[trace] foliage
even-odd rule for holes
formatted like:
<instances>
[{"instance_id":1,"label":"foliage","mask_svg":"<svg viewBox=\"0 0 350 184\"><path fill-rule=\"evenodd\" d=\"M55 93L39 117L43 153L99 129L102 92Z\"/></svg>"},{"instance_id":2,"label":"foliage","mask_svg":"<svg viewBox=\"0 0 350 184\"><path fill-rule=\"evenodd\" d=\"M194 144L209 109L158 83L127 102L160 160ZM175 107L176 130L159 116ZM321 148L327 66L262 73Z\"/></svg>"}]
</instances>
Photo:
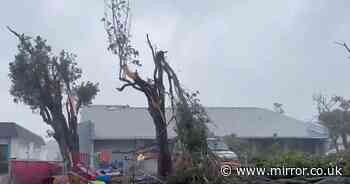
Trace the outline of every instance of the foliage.
<instances>
[{"instance_id":1,"label":"foliage","mask_svg":"<svg viewBox=\"0 0 350 184\"><path fill-rule=\"evenodd\" d=\"M167 182L167 183L172 184L201 184L205 183L216 184L221 184L221 178L219 177L215 178L215 180L211 182L205 182L209 179L204 179L207 177L204 173L202 169L196 168L187 168L189 169L182 170L178 170L175 174L175 175L170 176Z\"/></svg>"},{"instance_id":2,"label":"foliage","mask_svg":"<svg viewBox=\"0 0 350 184\"><path fill-rule=\"evenodd\" d=\"M321 168L326 169L332 167L339 166L337 167L342 167L345 175L350 173L350 158L348 154L336 154L327 156L323 156L309 155L302 152L286 152L275 155L262 156L254 158L254 164L256 167L271 168L281 167L290 168Z\"/></svg>"},{"instance_id":3,"label":"foliage","mask_svg":"<svg viewBox=\"0 0 350 184\"><path fill-rule=\"evenodd\" d=\"M228 183L233 184L238 183L237 178L231 177L224 177L219 173L220 169L220 168L215 167L211 161L207 158L206 158L202 160L201 164L195 165L195 166L178 169L176 170L174 174L169 177L167 181L168 184L223 184Z\"/></svg>"},{"instance_id":4,"label":"foliage","mask_svg":"<svg viewBox=\"0 0 350 184\"><path fill-rule=\"evenodd\" d=\"M118 56L119 61L120 65L119 76L120 79L125 78L124 73L123 67L129 64L133 64L141 67L140 61L138 59L139 54L138 50L133 47L131 43L131 37L130 10L130 6L129 1L121 0L110 0L105 4L109 11L105 11L105 16L101 19L104 24L108 39L109 42L108 49L116 55Z\"/></svg>"},{"instance_id":5,"label":"foliage","mask_svg":"<svg viewBox=\"0 0 350 184\"><path fill-rule=\"evenodd\" d=\"M350 155L348 151L340 151L340 152L333 154L328 155L326 158L331 161L331 165L337 165L343 168L343 175L348 176L350 176Z\"/></svg>"},{"instance_id":6,"label":"foliage","mask_svg":"<svg viewBox=\"0 0 350 184\"><path fill-rule=\"evenodd\" d=\"M39 36L32 42L30 37L24 37L24 43L22 40L18 46L18 53L15 58L14 62L10 62L10 72L9 76L12 83L10 92L13 97L15 102L22 102L30 106L31 109L38 110L45 107L50 108L57 102L62 104L63 97L68 93L67 89L73 88L72 93L76 94L78 98L78 102L84 105L89 105L98 92L98 85L91 82L83 83L77 86L77 80L81 77L82 71L77 65L75 61L76 56L63 50L61 52L58 57L53 55L51 47L47 45L45 40Z\"/></svg>"},{"instance_id":7,"label":"foliage","mask_svg":"<svg viewBox=\"0 0 350 184\"><path fill-rule=\"evenodd\" d=\"M349 144L347 138L350 134L350 101L344 98L339 96L335 96L331 98L328 98L320 93L319 95L314 95L314 101L316 102L318 111L319 113L318 118L323 125L328 129L330 137L332 141L333 146L334 146L338 152L338 149L337 141L340 137L342 139L342 143L345 149L349 149Z\"/></svg>"},{"instance_id":8,"label":"foliage","mask_svg":"<svg viewBox=\"0 0 350 184\"><path fill-rule=\"evenodd\" d=\"M78 106L79 105L81 105L86 106L91 104L92 100L97 94L99 90L98 88L98 84L95 84L89 81L86 82L82 82L80 85L74 86L73 90L78 98L79 100L80 98Z\"/></svg>"},{"instance_id":9,"label":"foliage","mask_svg":"<svg viewBox=\"0 0 350 184\"><path fill-rule=\"evenodd\" d=\"M79 150L79 142L77 132L77 115L81 106L90 104L98 92L98 85L91 82L77 84L82 75L82 71L75 62L76 56L63 50L57 56L52 52L52 48L48 45L46 40L39 36L34 39L23 34L21 35L9 28L8 29L19 39L18 52L15 56L15 60L9 63L9 69L10 71L9 76L11 83L10 93L14 98L14 102L19 103L23 103L27 105L34 111L39 111L44 122L51 126L54 131L52 135L58 143L63 157L67 161L69 152Z\"/></svg>"},{"instance_id":10,"label":"foliage","mask_svg":"<svg viewBox=\"0 0 350 184\"><path fill-rule=\"evenodd\" d=\"M224 142L228 145L229 148L239 156L240 160L241 160L245 159L251 155L249 146L248 142L239 138L234 134L230 134L232 135L227 135L223 137Z\"/></svg>"},{"instance_id":11,"label":"foliage","mask_svg":"<svg viewBox=\"0 0 350 184\"><path fill-rule=\"evenodd\" d=\"M176 126L177 138L183 146L184 150L192 155L192 158L195 163L199 163L201 159L200 158L207 154L207 139L208 129L206 125L210 120L206 112L204 107L200 104L200 100L197 97L199 93L198 91L192 94L188 93L185 94L188 103L178 102L176 106Z\"/></svg>"},{"instance_id":12,"label":"foliage","mask_svg":"<svg viewBox=\"0 0 350 184\"><path fill-rule=\"evenodd\" d=\"M282 148L278 140L273 140L270 146L268 147L264 147L263 149L259 149L259 151L257 152L253 150L252 145L253 144L250 144L249 140L243 139L241 139L234 134L230 134L232 135L227 135L223 137L224 142L228 145L229 149L236 153L242 163L249 163L257 157L265 157L265 155L270 155L270 156L274 155L278 155L282 153L283 153Z\"/></svg>"}]
</instances>

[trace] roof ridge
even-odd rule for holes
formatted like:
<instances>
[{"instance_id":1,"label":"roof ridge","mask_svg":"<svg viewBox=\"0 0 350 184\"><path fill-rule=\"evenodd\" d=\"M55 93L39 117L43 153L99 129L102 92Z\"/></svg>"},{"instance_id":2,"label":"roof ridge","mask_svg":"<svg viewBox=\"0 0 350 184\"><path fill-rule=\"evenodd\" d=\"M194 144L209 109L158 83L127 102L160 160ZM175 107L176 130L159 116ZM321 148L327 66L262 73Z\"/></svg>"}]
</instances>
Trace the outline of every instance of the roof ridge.
<instances>
[{"instance_id":1,"label":"roof ridge","mask_svg":"<svg viewBox=\"0 0 350 184\"><path fill-rule=\"evenodd\" d=\"M269 109L262 107L246 106L203 106L206 108L224 109L256 109L260 109L269 110ZM120 107L137 108L149 108L145 106L133 106L126 104L127 105L115 104L114 105L108 104L92 104L94 105L89 105L85 107ZM169 108L171 107L166 107Z\"/></svg>"},{"instance_id":2,"label":"roof ridge","mask_svg":"<svg viewBox=\"0 0 350 184\"><path fill-rule=\"evenodd\" d=\"M307 123L285 114L281 114L267 108L261 107L253 107L205 106L208 111L209 118L215 123L208 125L216 135L223 135L232 133L236 133L240 136L248 135L255 136L273 136L274 133L278 133L278 136L287 137L313 137L307 131ZM84 111L80 122L91 120L95 125L96 136L112 137L128 135L144 136L153 135L154 127L151 122L152 120L147 112L146 107L137 107L114 105L90 105L91 109L88 108ZM120 128L108 128L111 130L106 132L106 126L117 126ZM124 113L122 112L133 113L132 116L123 115L117 113ZM113 110L119 111L115 113L112 112L104 113L104 111ZM103 107L117 107L109 109ZM175 133L171 128L170 133ZM141 124L141 127L139 122L146 122ZM128 108L119 108L121 107L130 107ZM118 129L119 133L118 134L116 129ZM171 124L172 127L175 124ZM150 124L145 124L147 122Z\"/></svg>"},{"instance_id":3,"label":"roof ridge","mask_svg":"<svg viewBox=\"0 0 350 184\"><path fill-rule=\"evenodd\" d=\"M26 128L25 128L17 123L13 122L0 122L0 124L7 124L13 129L14 129L15 133L14 131L16 137L23 136L23 133L34 137L36 140L41 142L41 144L45 144L45 142L43 138L39 135Z\"/></svg>"}]
</instances>

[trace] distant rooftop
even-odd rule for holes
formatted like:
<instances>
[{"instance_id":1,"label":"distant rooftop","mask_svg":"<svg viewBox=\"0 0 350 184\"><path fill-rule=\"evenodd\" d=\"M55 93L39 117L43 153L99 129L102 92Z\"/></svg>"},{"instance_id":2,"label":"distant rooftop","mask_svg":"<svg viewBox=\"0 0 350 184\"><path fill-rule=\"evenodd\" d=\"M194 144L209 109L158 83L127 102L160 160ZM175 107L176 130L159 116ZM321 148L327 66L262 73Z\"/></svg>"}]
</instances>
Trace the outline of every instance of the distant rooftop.
<instances>
[{"instance_id":1,"label":"distant rooftop","mask_svg":"<svg viewBox=\"0 0 350 184\"><path fill-rule=\"evenodd\" d=\"M11 122L0 122L0 138L21 138L35 142L37 144L41 145L45 145L45 142L42 137L30 131L15 123Z\"/></svg>"},{"instance_id":2,"label":"distant rooftop","mask_svg":"<svg viewBox=\"0 0 350 184\"><path fill-rule=\"evenodd\" d=\"M206 109L212 123L208 124L209 129L217 136L222 136L230 134L234 134L239 137L252 138L269 138L273 137L288 138L328 138L327 133L322 125L304 122L293 118L267 109L255 107L207 107ZM152 120L146 107L134 107L118 105L92 105L82 109L81 114L81 122L91 121L95 127L94 129L95 139L111 139L134 138L154 138L155 130ZM169 137L175 137L174 124L176 122L171 122L168 128ZM170 111L167 111L167 117L170 117Z\"/></svg>"}]
</instances>

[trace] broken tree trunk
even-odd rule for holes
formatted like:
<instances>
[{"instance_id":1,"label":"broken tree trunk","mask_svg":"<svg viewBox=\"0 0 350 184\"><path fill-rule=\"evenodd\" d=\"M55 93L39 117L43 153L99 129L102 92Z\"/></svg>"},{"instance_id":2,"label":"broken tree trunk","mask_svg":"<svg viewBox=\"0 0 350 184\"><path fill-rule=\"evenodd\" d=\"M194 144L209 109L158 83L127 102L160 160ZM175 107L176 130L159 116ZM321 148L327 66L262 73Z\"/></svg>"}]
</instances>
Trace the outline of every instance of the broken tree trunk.
<instances>
[{"instance_id":1,"label":"broken tree trunk","mask_svg":"<svg viewBox=\"0 0 350 184\"><path fill-rule=\"evenodd\" d=\"M153 119L154 124L156 129L156 139L159 147L158 164L158 174L163 177L167 176L171 173L172 169L171 155L170 152L168 144L167 125L163 118L162 117L163 115L159 113L159 111L149 107L149 111Z\"/></svg>"}]
</instances>

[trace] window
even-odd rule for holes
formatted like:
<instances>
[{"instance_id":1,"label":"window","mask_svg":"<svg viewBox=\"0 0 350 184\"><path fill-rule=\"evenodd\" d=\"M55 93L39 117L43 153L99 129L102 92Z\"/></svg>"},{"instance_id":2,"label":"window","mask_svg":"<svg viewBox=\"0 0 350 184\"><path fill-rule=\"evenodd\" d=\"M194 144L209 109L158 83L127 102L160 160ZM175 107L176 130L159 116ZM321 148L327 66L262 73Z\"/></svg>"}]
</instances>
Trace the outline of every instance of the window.
<instances>
[{"instance_id":1,"label":"window","mask_svg":"<svg viewBox=\"0 0 350 184\"><path fill-rule=\"evenodd\" d=\"M8 159L9 161L8 156L9 151L8 149L8 145L0 145L0 174L8 173Z\"/></svg>"},{"instance_id":2,"label":"window","mask_svg":"<svg viewBox=\"0 0 350 184\"><path fill-rule=\"evenodd\" d=\"M208 146L209 149L213 151L224 151L229 150L228 146L222 141L220 140L216 140L216 139L214 140L207 140Z\"/></svg>"}]
</instances>

